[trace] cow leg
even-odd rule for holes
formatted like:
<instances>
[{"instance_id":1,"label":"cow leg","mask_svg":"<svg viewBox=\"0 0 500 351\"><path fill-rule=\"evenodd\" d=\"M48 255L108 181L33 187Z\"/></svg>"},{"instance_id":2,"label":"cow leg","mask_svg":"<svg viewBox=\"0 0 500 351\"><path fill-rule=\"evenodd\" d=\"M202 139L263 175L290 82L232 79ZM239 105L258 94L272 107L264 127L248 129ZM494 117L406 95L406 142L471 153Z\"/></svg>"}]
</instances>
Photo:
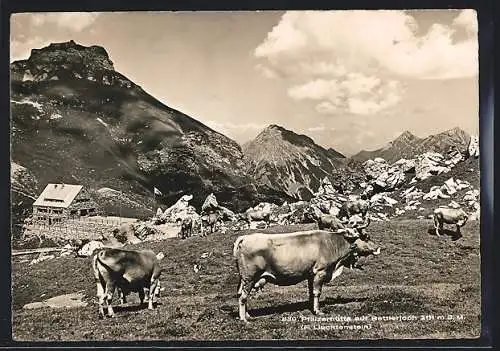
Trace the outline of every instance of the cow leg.
<instances>
[{"instance_id":1,"label":"cow leg","mask_svg":"<svg viewBox=\"0 0 500 351\"><path fill-rule=\"evenodd\" d=\"M241 320L248 323L248 322L247 318L251 318L247 311L247 303L248 297L254 285L252 281L248 282L241 280L240 283L240 287L238 292L239 298L239 316L240 320Z\"/></svg>"},{"instance_id":2,"label":"cow leg","mask_svg":"<svg viewBox=\"0 0 500 351\"><path fill-rule=\"evenodd\" d=\"M442 230L442 225L439 220L435 217L434 216L434 220L435 232L437 236L440 236L438 229L438 227L441 227Z\"/></svg>"},{"instance_id":3,"label":"cow leg","mask_svg":"<svg viewBox=\"0 0 500 351\"><path fill-rule=\"evenodd\" d=\"M152 278L149 290L149 294L148 309L152 310L154 309L153 302L154 296L158 282L158 278Z\"/></svg>"},{"instance_id":4,"label":"cow leg","mask_svg":"<svg viewBox=\"0 0 500 351\"><path fill-rule=\"evenodd\" d=\"M100 281L98 281L97 283L96 281L97 289L97 295L99 307L99 317L100 319L104 318L104 300L105 298L104 289Z\"/></svg>"},{"instance_id":5,"label":"cow leg","mask_svg":"<svg viewBox=\"0 0 500 351\"><path fill-rule=\"evenodd\" d=\"M142 306L144 302L145 298L145 295L144 288L140 288L138 292L140 301L140 305Z\"/></svg>"},{"instance_id":6,"label":"cow leg","mask_svg":"<svg viewBox=\"0 0 500 351\"><path fill-rule=\"evenodd\" d=\"M314 314L314 302L313 287L314 277L310 277L309 279L308 277L308 300L311 310Z\"/></svg>"},{"instance_id":7,"label":"cow leg","mask_svg":"<svg viewBox=\"0 0 500 351\"><path fill-rule=\"evenodd\" d=\"M108 316L110 317L114 317L114 313L112 305L112 299L115 289L115 287L114 282L110 281L109 280L106 284L106 289L104 297L107 305Z\"/></svg>"},{"instance_id":8,"label":"cow leg","mask_svg":"<svg viewBox=\"0 0 500 351\"><path fill-rule=\"evenodd\" d=\"M325 271L318 271L315 275L313 279L313 313L318 315L322 315L324 313L320 310L319 305L319 300L321 293L323 284L325 279L326 273Z\"/></svg>"},{"instance_id":9,"label":"cow leg","mask_svg":"<svg viewBox=\"0 0 500 351\"><path fill-rule=\"evenodd\" d=\"M118 293L120 297L120 304L125 304L127 303L126 299L126 295L124 291L120 288L118 288Z\"/></svg>"}]
</instances>

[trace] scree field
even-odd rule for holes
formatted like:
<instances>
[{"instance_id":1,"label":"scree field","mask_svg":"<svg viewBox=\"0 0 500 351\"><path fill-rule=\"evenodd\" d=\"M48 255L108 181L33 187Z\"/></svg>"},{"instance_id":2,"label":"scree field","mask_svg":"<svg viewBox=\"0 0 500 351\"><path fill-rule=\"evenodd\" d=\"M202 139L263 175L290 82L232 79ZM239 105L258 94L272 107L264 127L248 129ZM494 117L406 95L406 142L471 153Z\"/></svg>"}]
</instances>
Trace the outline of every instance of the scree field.
<instances>
[{"instance_id":1,"label":"scree field","mask_svg":"<svg viewBox=\"0 0 500 351\"><path fill-rule=\"evenodd\" d=\"M448 233L439 238L429 231L432 225L430 220L394 220L389 222L373 222L368 229L373 240L383 248L380 256L360 259L364 270L345 270L342 275L324 287L321 302L325 317L337 317L337 320L315 321L307 303L307 282L285 288L266 284L262 293L250 296L248 304L252 318L247 326L237 319L237 293L238 276L232 254L233 243L236 237L249 231L227 234L215 233L204 238L192 237L185 240L174 238L156 242L141 243L133 248L147 248L166 254L161 264L165 269L162 278L163 291L155 310L149 311L146 306L138 307L138 294L131 294L126 305L115 308L116 318L98 319L96 289L91 272L90 259L70 257L55 258L31 266L26 262L13 261L13 335L16 340L179 340L296 339L459 338L478 338L480 331L480 274L479 223L470 221L462 230L463 237L455 241ZM23 309L24 305L60 295L77 292L84 293L88 306L70 309L60 308ZM312 229L314 225L275 226L264 231L271 233ZM387 317L407 319L390 321Z\"/></svg>"}]
</instances>

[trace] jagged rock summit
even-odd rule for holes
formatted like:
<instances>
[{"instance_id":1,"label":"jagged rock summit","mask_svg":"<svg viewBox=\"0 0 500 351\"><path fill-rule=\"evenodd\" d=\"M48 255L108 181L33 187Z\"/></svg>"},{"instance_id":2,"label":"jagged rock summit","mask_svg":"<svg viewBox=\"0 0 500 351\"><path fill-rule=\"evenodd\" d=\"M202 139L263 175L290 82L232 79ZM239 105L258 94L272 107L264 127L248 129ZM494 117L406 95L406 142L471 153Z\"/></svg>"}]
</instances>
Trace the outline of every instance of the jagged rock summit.
<instances>
[{"instance_id":1,"label":"jagged rock summit","mask_svg":"<svg viewBox=\"0 0 500 351\"><path fill-rule=\"evenodd\" d=\"M327 150L317 144L308 136L295 133L280 126L272 124L259 133L255 139L244 145L243 150L247 163L248 171L257 181L279 191L284 191L291 196L300 199L307 200L311 198L323 179L328 176L335 186L342 186L340 171L343 167L343 160L339 157L332 157L337 153L333 149Z\"/></svg>"},{"instance_id":2,"label":"jagged rock summit","mask_svg":"<svg viewBox=\"0 0 500 351\"><path fill-rule=\"evenodd\" d=\"M134 84L123 76L115 71L113 63L110 59L106 50L100 46L86 46L80 45L71 40L67 42L57 43L53 43L41 49L32 49L30 57L26 60L14 61L11 66L12 79L16 81L31 81L36 82L60 80L67 80L84 79L108 85L120 83L124 86L130 87Z\"/></svg>"}]
</instances>

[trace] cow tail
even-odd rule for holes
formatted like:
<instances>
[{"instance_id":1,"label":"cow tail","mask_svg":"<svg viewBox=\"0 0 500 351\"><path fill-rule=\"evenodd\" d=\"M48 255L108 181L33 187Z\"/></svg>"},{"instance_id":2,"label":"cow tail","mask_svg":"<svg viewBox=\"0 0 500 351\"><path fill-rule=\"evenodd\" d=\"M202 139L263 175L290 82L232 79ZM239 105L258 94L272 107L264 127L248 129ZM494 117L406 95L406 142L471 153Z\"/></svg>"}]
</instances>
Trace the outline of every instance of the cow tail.
<instances>
[{"instance_id":1,"label":"cow tail","mask_svg":"<svg viewBox=\"0 0 500 351\"><path fill-rule=\"evenodd\" d=\"M236 260L237 259L237 255L239 251L241 244L244 238L244 236L241 236L237 238L234 244L233 251L233 256Z\"/></svg>"},{"instance_id":2,"label":"cow tail","mask_svg":"<svg viewBox=\"0 0 500 351\"><path fill-rule=\"evenodd\" d=\"M98 257L99 251L97 251L92 257L92 268L94 276L95 281L97 282L100 280L100 276L98 268Z\"/></svg>"}]
</instances>

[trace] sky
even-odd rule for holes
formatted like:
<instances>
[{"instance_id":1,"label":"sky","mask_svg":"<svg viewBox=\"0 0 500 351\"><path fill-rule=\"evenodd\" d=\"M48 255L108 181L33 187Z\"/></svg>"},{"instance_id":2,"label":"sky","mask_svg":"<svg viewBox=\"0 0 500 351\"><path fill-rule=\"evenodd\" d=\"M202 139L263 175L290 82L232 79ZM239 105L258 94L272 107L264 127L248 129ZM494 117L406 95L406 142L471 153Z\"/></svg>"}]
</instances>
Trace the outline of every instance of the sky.
<instances>
[{"instance_id":1,"label":"sky","mask_svg":"<svg viewBox=\"0 0 500 351\"><path fill-rule=\"evenodd\" d=\"M53 42L74 41L83 45L100 45L106 49L116 69L163 103L196 119L242 144L252 139L269 124L277 124L300 134L306 134L323 147L331 147L347 155L380 147L407 130L420 137L440 132L457 126L474 135L478 134L479 124L477 15L473 10L356 11L261 11L239 12L130 12L86 13L25 13L11 15L11 61L29 58L31 49L43 47Z\"/></svg>"}]
</instances>

